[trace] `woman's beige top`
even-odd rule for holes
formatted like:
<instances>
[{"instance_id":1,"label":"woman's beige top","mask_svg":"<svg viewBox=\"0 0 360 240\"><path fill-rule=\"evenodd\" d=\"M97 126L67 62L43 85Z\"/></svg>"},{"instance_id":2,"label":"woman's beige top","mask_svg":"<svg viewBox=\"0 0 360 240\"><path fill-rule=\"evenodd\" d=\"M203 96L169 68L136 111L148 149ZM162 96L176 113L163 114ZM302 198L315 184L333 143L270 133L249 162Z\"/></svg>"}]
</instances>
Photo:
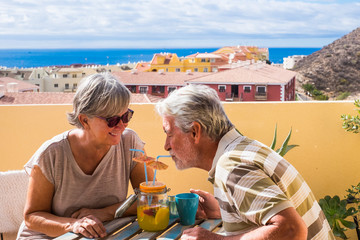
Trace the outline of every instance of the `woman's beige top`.
<instances>
[{"instance_id":1,"label":"woman's beige top","mask_svg":"<svg viewBox=\"0 0 360 240\"><path fill-rule=\"evenodd\" d=\"M144 149L144 143L132 129L125 129L119 144L112 146L95 170L92 175L86 175L77 164L72 153L68 139L68 131L56 136L43 144L26 164L25 169L30 176L32 168L36 165L39 166L47 179L54 185L55 189L52 205L52 213L58 216L70 217L72 213L82 208L101 208L118 203L125 200L127 196L130 174L136 163L131 159L136 156L142 153L138 152L133 152L129 149ZM43 234L29 230L23 223L19 230L20 238L33 239L52 239Z\"/></svg>"}]
</instances>

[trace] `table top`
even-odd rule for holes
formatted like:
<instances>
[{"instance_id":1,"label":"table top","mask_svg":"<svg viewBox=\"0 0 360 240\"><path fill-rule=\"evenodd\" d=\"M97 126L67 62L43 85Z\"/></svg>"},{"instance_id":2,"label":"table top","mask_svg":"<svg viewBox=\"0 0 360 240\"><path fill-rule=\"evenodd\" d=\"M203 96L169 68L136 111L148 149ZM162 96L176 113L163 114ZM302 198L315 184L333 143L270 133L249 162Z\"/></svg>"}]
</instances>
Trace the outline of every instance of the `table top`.
<instances>
[{"instance_id":1,"label":"table top","mask_svg":"<svg viewBox=\"0 0 360 240\"><path fill-rule=\"evenodd\" d=\"M150 232L144 231L140 228L135 216L129 216L131 217L126 217L115 219L111 221L104 224L108 234L107 236L101 239L111 240L136 239L154 239L163 240L178 239L181 237L183 230L197 226L202 227L210 231L216 232L218 230L222 223L221 219L196 220L194 225L184 226L179 223L179 218L170 218L168 226L165 230L156 232ZM82 240L89 239L81 236L81 235L70 232L56 238L58 240L77 240L84 239Z\"/></svg>"}]
</instances>

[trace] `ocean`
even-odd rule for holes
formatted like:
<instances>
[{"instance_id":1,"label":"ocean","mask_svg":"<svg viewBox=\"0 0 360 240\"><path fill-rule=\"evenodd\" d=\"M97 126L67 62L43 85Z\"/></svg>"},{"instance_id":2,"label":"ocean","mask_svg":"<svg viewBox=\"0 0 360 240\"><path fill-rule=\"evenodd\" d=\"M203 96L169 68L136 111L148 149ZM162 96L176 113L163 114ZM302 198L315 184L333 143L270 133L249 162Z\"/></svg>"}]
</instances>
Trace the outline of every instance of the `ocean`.
<instances>
[{"instance_id":1,"label":"ocean","mask_svg":"<svg viewBox=\"0 0 360 240\"><path fill-rule=\"evenodd\" d=\"M59 65L84 64L110 65L131 63L143 61L145 62L150 61L155 53L162 53L164 52L175 53L180 57L190 55L199 52L199 53L212 52L219 48L173 48L165 49L157 48L155 49L0 49L0 68L3 67L14 68L12 67L22 68L39 67ZM269 48L269 60L273 63L282 63L284 57L295 55L309 55L314 52L319 50L322 48Z\"/></svg>"}]
</instances>

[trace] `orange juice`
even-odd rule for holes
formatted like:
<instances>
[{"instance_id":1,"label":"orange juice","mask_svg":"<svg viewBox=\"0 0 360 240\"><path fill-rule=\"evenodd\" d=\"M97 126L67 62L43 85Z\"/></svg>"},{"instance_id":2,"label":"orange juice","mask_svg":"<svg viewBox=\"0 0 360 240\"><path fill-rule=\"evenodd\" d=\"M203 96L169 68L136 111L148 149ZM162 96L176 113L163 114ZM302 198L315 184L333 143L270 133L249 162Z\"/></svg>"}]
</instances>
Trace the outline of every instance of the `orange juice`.
<instances>
[{"instance_id":1,"label":"orange juice","mask_svg":"<svg viewBox=\"0 0 360 240\"><path fill-rule=\"evenodd\" d=\"M137 207L137 213L138 223L141 228L146 231L159 231L164 229L168 226L169 220L169 209L167 206L157 205L150 205L152 206L145 205L141 205Z\"/></svg>"}]
</instances>

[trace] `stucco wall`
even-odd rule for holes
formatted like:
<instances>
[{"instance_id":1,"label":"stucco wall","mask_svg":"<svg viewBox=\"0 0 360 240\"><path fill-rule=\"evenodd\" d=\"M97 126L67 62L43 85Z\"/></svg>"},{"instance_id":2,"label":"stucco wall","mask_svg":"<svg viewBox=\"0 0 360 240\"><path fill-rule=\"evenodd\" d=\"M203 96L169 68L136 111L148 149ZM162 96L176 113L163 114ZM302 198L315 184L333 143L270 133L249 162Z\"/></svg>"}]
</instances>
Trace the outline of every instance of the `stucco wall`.
<instances>
[{"instance_id":1,"label":"stucco wall","mask_svg":"<svg viewBox=\"0 0 360 240\"><path fill-rule=\"evenodd\" d=\"M327 194L331 195L338 194L341 198L346 194L345 190L360 181L360 163L359 158L360 134L347 133L342 129L340 115L346 113L355 115L353 102L284 102L240 103L224 103L225 109L231 120L244 135L258 140L270 146L276 123L278 127L278 144L282 143L292 127L292 135L290 143L301 145L291 151L284 157L294 165L307 181L317 198L321 198ZM69 105L28 105L26 106L0 106L0 154L0 171L20 169L44 141L72 127L67 122L65 113L73 108ZM146 148L148 155L153 156L168 154L163 148L165 137L163 132L161 120L155 113L153 104L137 104L130 107L136 111L134 117L128 126L135 130L146 143ZM181 171L176 170L172 161L169 157L168 159L162 159L171 166L165 171L159 171L157 175L158 179L165 182L172 190L171 194L188 191L192 187L212 191L211 184L207 182L207 172L197 169L193 169Z\"/></svg>"}]
</instances>

